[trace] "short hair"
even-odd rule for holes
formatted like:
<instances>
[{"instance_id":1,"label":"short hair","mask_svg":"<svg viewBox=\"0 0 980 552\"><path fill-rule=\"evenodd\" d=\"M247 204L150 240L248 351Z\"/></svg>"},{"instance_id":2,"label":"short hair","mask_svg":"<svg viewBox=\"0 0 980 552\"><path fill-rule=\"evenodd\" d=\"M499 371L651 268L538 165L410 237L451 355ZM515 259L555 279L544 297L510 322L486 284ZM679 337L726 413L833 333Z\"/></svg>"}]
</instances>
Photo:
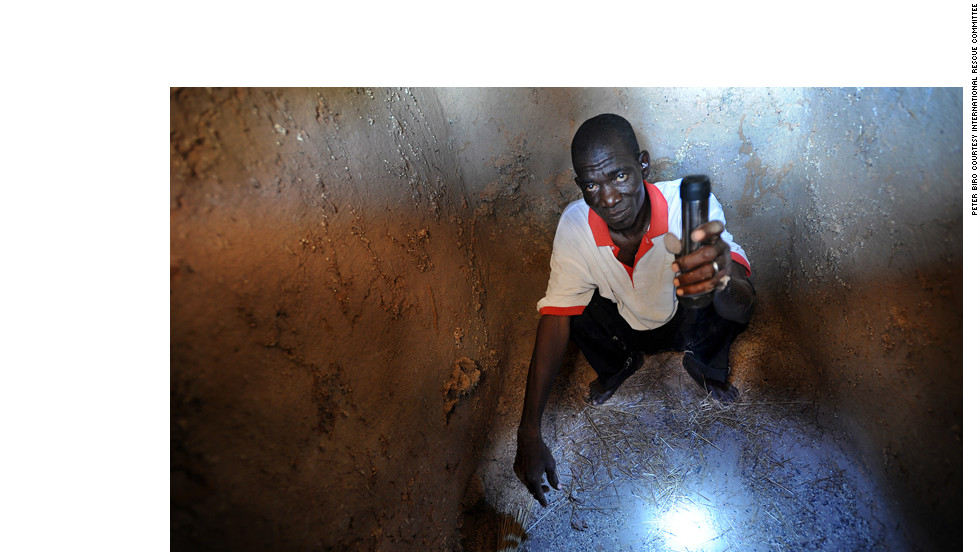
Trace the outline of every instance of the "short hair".
<instances>
[{"instance_id":1,"label":"short hair","mask_svg":"<svg viewBox=\"0 0 980 552\"><path fill-rule=\"evenodd\" d=\"M599 140L613 138L618 140L636 157L640 155L640 150L635 133L630 123L620 115L606 113L590 118L583 123L576 132L571 143L571 153L573 160L578 156L584 153Z\"/></svg>"}]
</instances>

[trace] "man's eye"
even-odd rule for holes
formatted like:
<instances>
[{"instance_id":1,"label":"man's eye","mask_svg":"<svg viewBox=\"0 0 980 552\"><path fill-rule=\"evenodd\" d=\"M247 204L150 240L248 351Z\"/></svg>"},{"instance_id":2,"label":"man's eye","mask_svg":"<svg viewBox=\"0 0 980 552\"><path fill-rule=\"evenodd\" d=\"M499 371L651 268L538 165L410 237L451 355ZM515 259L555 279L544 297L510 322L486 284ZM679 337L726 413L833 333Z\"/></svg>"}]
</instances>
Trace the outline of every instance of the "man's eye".
<instances>
[{"instance_id":1,"label":"man's eye","mask_svg":"<svg viewBox=\"0 0 980 552\"><path fill-rule=\"evenodd\" d=\"M585 191L589 192L593 192L598 190L598 185L597 185L593 183L591 184L586 185L585 190Z\"/></svg>"},{"instance_id":2,"label":"man's eye","mask_svg":"<svg viewBox=\"0 0 980 552\"><path fill-rule=\"evenodd\" d=\"M627 175L625 173L621 172L616 175L616 181L618 182L622 182L626 180L627 179Z\"/></svg>"}]
</instances>

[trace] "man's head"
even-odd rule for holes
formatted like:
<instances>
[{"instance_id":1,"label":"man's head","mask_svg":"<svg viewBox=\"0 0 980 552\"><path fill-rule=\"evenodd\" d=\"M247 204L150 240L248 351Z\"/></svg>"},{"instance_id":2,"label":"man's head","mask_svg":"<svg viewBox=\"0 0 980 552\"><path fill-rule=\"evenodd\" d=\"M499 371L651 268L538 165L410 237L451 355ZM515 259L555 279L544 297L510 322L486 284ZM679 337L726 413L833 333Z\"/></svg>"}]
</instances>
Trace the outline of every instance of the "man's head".
<instances>
[{"instance_id":1,"label":"man's head","mask_svg":"<svg viewBox=\"0 0 980 552\"><path fill-rule=\"evenodd\" d=\"M640 150L632 126L625 118L612 114L605 114L591 118L582 124L573 138L571 148L573 166L576 173L575 181L582 191L585 201L612 229L620 231L632 229L643 218L640 213L647 196L643 182L649 172L649 154Z\"/></svg>"}]
</instances>

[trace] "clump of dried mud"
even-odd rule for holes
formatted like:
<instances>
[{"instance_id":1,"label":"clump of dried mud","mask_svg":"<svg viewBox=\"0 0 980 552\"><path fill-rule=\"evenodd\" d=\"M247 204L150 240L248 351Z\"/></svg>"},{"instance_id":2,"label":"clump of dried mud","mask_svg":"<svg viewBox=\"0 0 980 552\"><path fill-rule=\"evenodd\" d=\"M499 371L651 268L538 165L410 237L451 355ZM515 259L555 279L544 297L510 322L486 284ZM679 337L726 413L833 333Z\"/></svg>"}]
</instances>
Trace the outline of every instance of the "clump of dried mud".
<instances>
[{"instance_id":1,"label":"clump of dried mud","mask_svg":"<svg viewBox=\"0 0 980 552\"><path fill-rule=\"evenodd\" d=\"M465 357L458 360L454 363L453 371L443 388L443 393L445 398L444 407L444 412L448 422L450 413L451 413L460 399L469 395L474 392L480 380L481 373L479 368L475 361Z\"/></svg>"}]
</instances>

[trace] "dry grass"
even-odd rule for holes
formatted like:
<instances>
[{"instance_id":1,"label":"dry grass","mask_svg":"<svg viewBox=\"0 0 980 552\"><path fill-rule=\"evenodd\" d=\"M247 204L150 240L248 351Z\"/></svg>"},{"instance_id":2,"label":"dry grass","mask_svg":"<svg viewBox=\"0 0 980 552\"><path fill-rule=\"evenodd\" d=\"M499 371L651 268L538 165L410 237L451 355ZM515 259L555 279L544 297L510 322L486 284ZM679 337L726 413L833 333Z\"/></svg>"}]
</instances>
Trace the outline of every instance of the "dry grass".
<instances>
[{"instance_id":1,"label":"dry grass","mask_svg":"<svg viewBox=\"0 0 980 552\"><path fill-rule=\"evenodd\" d=\"M727 540L735 543L753 535L764 523L777 524L791 543L800 540L804 526L786 510L787 505L813 513L798 494L801 486L836 485L839 473L802 483L796 475L790 480L780 441L786 416L800 415L811 406L809 402L763 395L744 385L738 400L724 405L696 389L680 366L680 355L664 354L648 358L647 364L604 405L592 408L579 399L571 404L558 405L553 417L554 451L564 489L543 511L528 506L521 509L538 513L525 531L530 532L556 512L570 510L571 527L580 531L589 526L590 515L614 509L626 493L643 501L645 509L659 515L678 504L693 501L717 512L717 519ZM705 478L700 474L708 453L732 455L732 465L737 464L753 494L752 523L739 523L725 513L724 496L711 498L697 491Z\"/></svg>"}]
</instances>

